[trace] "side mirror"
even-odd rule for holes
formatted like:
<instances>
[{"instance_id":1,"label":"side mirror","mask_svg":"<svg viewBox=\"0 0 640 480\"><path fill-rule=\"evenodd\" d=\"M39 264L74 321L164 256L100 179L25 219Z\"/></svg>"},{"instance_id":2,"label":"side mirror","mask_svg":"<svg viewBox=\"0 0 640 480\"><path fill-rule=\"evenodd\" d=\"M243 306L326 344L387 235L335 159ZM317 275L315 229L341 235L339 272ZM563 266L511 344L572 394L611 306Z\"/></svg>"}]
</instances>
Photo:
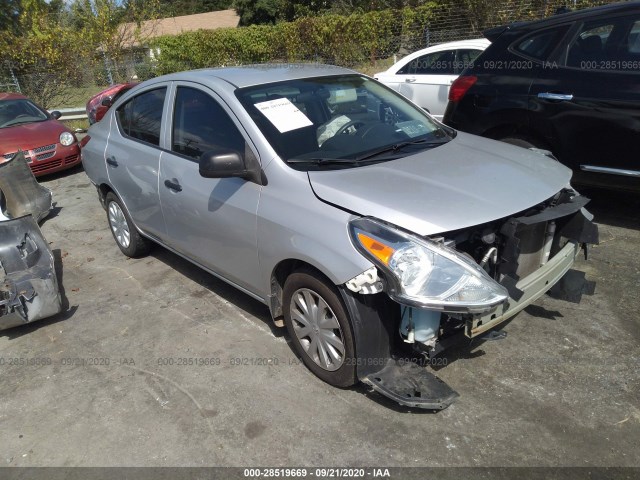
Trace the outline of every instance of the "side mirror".
<instances>
[{"instance_id":1,"label":"side mirror","mask_svg":"<svg viewBox=\"0 0 640 480\"><path fill-rule=\"evenodd\" d=\"M58 120L62 115L60 111L55 110L50 113L52 117L56 120Z\"/></svg>"},{"instance_id":2,"label":"side mirror","mask_svg":"<svg viewBox=\"0 0 640 480\"><path fill-rule=\"evenodd\" d=\"M101 101L101 105L104 106L109 107L111 106L113 101L111 96L108 96Z\"/></svg>"},{"instance_id":3,"label":"side mirror","mask_svg":"<svg viewBox=\"0 0 640 480\"><path fill-rule=\"evenodd\" d=\"M217 149L205 152L201 155L199 163L199 172L202 177L209 178L220 178L235 177L246 178L250 176L250 172L247 169L243 158L238 152L230 150Z\"/></svg>"}]
</instances>

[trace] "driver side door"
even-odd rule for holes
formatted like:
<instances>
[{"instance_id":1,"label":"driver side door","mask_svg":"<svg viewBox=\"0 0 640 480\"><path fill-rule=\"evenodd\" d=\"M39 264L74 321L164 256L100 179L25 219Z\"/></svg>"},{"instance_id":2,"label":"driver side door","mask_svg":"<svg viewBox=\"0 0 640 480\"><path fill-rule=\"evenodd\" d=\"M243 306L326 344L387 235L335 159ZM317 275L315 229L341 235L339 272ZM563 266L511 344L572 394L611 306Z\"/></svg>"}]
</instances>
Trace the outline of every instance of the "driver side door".
<instances>
[{"instance_id":1,"label":"driver side door","mask_svg":"<svg viewBox=\"0 0 640 480\"><path fill-rule=\"evenodd\" d=\"M256 213L260 196L261 186L241 178L203 178L199 172L199 160L202 153L215 149L232 150L246 157L255 154L240 128L235 117L222 100L211 89L186 82L176 82L172 91L173 111L169 118L170 124L160 165L159 179L160 199L171 247L198 264L232 282L242 289L252 293L257 293L258 267Z\"/></svg>"}]
</instances>

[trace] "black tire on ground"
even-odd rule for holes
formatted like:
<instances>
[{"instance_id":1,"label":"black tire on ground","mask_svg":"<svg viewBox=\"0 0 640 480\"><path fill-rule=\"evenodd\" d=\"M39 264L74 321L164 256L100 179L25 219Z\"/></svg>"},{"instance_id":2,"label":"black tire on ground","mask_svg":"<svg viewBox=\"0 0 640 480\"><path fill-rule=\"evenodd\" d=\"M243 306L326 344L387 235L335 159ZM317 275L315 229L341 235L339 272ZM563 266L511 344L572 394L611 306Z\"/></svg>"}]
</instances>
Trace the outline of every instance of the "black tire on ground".
<instances>
[{"instance_id":1,"label":"black tire on ground","mask_svg":"<svg viewBox=\"0 0 640 480\"><path fill-rule=\"evenodd\" d=\"M109 192L105 198L107 218L110 229L116 243L124 255L134 258L145 256L149 252L152 247L152 242L140 235L133 222L126 208L118 197L113 192Z\"/></svg>"},{"instance_id":2,"label":"black tire on ground","mask_svg":"<svg viewBox=\"0 0 640 480\"><path fill-rule=\"evenodd\" d=\"M320 275L310 270L303 270L291 274L285 282L283 292L283 302L285 323L294 349L309 369L322 380L336 387L348 387L357 383L355 352L355 343L350 319L336 288ZM313 320L310 322L307 329L309 336L304 336L305 328L301 320L305 320L305 310L301 302L311 307L308 312L319 311L320 314L314 317L319 319L314 332ZM314 335L316 339L315 348L313 341ZM343 348L340 353L340 344ZM310 318L315 316L310 314Z\"/></svg>"}]
</instances>

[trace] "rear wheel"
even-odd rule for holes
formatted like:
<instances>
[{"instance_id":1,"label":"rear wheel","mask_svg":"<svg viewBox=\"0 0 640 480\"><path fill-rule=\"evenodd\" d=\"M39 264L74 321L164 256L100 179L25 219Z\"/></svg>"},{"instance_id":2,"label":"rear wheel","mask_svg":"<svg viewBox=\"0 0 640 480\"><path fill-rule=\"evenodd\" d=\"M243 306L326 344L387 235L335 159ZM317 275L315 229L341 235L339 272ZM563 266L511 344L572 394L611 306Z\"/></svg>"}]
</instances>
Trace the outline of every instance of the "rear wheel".
<instances>
[{"instance_id":1,"label":"rear wheel","mask_svg":"<svg viewBox=\"0 0 640 480\"><path fill-rule=\"evenodd\" d=\"M329 384L339 387L347 387L356 383L355 347L350 320L336 289L318 274L311 271L302 271L291 274L284 284L283 299L285 323L294 348L305 364L314 374Z\"/></svg>"},{"instance_id":2,"label":"rear wheel","mask_svg":"<svg viewBox=\"0 0 640 480\"><path fill-rule=\"evenodd\" d=\"M126 209L119 198L114 193L110 192L106 195L105 201L107 208L107 215L110 229L115 240L122 253L129 257L140 257L146 255L150 250L152 245L149 240L141 236L135 227Z\"/></svg>"}]
</instances>

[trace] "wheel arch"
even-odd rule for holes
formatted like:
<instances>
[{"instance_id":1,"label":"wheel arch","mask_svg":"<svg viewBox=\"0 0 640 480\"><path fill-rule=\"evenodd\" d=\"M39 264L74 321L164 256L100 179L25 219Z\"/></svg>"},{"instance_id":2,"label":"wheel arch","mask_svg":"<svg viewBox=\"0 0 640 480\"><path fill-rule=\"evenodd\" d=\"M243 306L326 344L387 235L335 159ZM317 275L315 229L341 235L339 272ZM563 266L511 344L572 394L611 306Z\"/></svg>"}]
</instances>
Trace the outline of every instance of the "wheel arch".
<instances>
[{"instance_id":1,"label":"wheel arch","mask_svg":"<svg viewBox=\"0 0 640 480\"><path fill-rule=\"evenodd\" d=\"M391 358L391 350L394 326L399 322L399 306L384 293L369 295L357 294L349 290L342 284L336 285L322 269L304 260L290 258L281 261L272 269L271 282L271 292L269 306L273 319L277 327L284 327L283 298L283 289L286 279L291 273L305 270L317 273L330 285L334 285L350 319L354 337L357 366L356 373L358 380L379 369Z\"/></svg>"},{"instance_id":2,"label":"wheel arch","mask_svg":"<svg viewBox=\"0 0 640 480\"><path fill-rule=\"evenodd\" d=\"M499 140L510 137L520 138L528 141L539 148L550 150L550 147L544 136L540 133L526 126L514 124L507 124L493 127L482 134L484 136L495 140Z\"/></svg>"},{"instance_id":3,"label":"wheel arch","mask_svg":"<svg viewBox=\"0 0 640 480\"><path fill-rule=\"evenodd\" d=\"M98 192L99 200L103 208L106 209L106 198L107 194L111 192L115 194L117 197L117 194L113 188L109 185L105 183L102 183L96 187Z\"/></svg>"},{"instance_id":4,"label":"wheel arch","mask_svg":"<svg viewBox=\"0 0 640 480\"><path fill-rule=\"evenodd\" d=\"M284 327L283 314L283 292L284 284L288 276L293 272L306 270L314 272L320 275L328 284L337 286L323 270L317 266L305 260L293 258L288 258L277 263L272 270L270 280L269 306L272 318L276 326L280 327Z\"/></svg>"}]
</instances>

